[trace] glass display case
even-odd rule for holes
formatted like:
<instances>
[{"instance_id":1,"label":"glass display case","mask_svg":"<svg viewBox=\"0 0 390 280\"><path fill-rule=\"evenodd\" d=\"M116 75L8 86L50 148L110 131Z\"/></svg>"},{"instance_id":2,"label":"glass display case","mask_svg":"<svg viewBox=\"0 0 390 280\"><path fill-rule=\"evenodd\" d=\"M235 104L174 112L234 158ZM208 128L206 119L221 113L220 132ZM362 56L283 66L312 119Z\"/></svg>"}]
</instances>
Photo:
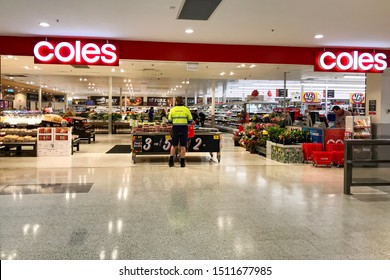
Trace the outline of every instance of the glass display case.
<instances>
[{"instance_id":1,"label":"glass display case","mask_svg":"<svg viewBox=\"0 0 390 280\"><path fill-rule=\"evenodd\" d=\"M41 123L42 121L42 113L39 111L16 110L15 110L5 110L2 112L2 116L0 116L0 122L1 124L12 125L37 125Z\"/></svg>"}]
</instances>

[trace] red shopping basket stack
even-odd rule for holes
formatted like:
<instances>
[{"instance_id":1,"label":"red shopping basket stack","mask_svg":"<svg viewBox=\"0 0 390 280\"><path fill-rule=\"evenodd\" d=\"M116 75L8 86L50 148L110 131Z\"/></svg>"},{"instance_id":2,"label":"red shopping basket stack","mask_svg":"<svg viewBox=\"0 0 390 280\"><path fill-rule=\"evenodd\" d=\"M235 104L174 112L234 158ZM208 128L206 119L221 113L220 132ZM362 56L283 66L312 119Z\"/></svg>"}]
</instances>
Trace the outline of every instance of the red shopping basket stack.
<instances>
[{"instance_id":1,"label":"red shopping basket stack","mask_svg":"<svg viewBox=\"0 0 390 280\"><path fill-rule=\"evenodd\" d=\"M304 157L304 161L307 162L313 162L313 155L312 155L314 151L322 151L322 144L320 143L303 143L302 145L302 149Z\"/></svg>"},{"instance_id":2,"label":"red shopping basket stack","mask_svg":"<svg viewBox=\"0 0 390 280\"><path fill-rule=\"evenodd\" d=\"M337 165L338 167L340 166L344 166L344 150L340 151L336 150L338 151L333 151L332 154L332 161L333 165Z\"/></svg>"},{"instance_id":3,"label":"red shopping basket stack","mask_svg":"<svg viewBox=\"0 0 390 280\"><path fill-rule=\"evenodd\" d=\"M326 149L327 151L332 153L332 163L333 165L342 166L344 165L344 143L327 143L326 145Z\"/></svg>"},{"instance_id":4,"label":"red shopping basket stack","mask_svg":"<svg viewBox=\"0 0 390 280\"><path fill-rule=\"evenodd\" d=\"M321 165L324 166L328 166L330 167L332 163L332 152L324 151L313 151L312 155L313 159L313 165L317 167L317 166Z\"/></svg>"}]
</instances>

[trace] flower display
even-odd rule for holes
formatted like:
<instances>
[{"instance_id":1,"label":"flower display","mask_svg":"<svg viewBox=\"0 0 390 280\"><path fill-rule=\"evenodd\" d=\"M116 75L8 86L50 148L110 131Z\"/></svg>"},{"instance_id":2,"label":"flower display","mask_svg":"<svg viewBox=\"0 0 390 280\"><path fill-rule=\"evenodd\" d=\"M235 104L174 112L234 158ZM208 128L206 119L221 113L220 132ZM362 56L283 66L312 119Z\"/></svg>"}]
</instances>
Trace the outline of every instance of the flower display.
<instances>
[{"instance_id":1,"label":"flower display","mask_svg":"<svg viewBox=\"0 0 390 280\"><path fill-rule=\"evenodd\" d=\"M270 123L254 123L256 122L249 123L244 126L244 131L240 132L237 131L233 136L233 139L239 143L239 145L244 146L247 150L252 151L258 147L266 147L267 141L271 141L277 143L288 145L298 143L311 142L311 141L308 129L304 131L297 129L288 130L283 126L287 123L285 119L277 116L273 116Z\"/></svg>"}]
</instances>

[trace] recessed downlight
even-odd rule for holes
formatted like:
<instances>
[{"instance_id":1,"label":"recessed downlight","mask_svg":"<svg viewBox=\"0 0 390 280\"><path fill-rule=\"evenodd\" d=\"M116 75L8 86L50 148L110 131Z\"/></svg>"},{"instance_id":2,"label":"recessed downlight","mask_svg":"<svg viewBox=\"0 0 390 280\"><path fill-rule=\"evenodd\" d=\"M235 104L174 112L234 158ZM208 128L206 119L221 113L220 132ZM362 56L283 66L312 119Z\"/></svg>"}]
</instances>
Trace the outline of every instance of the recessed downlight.
<instances>
[{"instance_id":1,"label":"recessed downlight","mask_svg":"<svg viewBox=\"0 0 390 280\"><path fill-rule=\"evenodd\" d=\"M324 38L324 35L320 34L319 34L315 35L315 37L316 39L320 39Z\"/></svg>"},{"instance_id":2,"label":"recessed downlight","mask_svg":"<svg viewBox=\"0 0 390 280\"><path fill-rule=\"evenodd\" d=\"M190 34L192 34L194 32L193 29L189 28L185 30L185 33Z\"/></svg>"},{"instance_id":3,"label":"recessed downlight","mask_svg":"<svg viewBox=\"0 0 390 280\"><path fill-rule=\"evenodd\" d=\"M48 27L51 25L49 23L45 22L41 22L38 24L42 27Z\"/></svg>"}]
</instances>

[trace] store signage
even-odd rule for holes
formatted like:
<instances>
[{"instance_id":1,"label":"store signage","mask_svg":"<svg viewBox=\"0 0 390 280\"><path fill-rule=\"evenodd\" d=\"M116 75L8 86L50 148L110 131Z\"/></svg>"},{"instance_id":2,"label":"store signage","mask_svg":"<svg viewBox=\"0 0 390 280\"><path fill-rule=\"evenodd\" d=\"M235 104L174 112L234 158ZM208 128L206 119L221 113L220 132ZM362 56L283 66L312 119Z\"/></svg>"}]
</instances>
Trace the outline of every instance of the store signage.
<instances>
[{"instance_id":1,"label":"store signage","mask_svg":"<svg viewBox=\"0 0 390 280\"><path fill-rule=\"evenodd\" d=\"M302 102L307 103L315 103L319 102L318 99L318 92L303 92L302 95Z\"/></svg>"},{"instance_id":2,"label":"store signage","mask_svg":"<svg viewBox=\"0 0 390 280\"><path fill-rule=\"evenodd\" d=\"M317 53L315 61L314 66L315 71L343 72L369 72L380 73L384 71L387 67L387 58L386 54L382 53L372 53L355 51L349 52L338 52L325 51Z\"/></svg>"},{"instance_id":3,"label":"store signage","mask_svg":"<svg viewBox=\"0 0 390 280\"><path fill-rule=\"evenodd\" d=\"M3 98L5 100L14 100L15 98L15 93L11 92L4 92L3 95L2 99Z\"/></svg>"},{"instance_id":4,"label":"store signage","mask_svg":"<svg viewBox=\"0 0 390 280\"><path fill-rule=\"evenodd\" d=\"M147 97L147 106L172 106L173 104L173 98L171 97Z\"/></svg>"},{"instance_id":5,"label":"store signage","mask_svg":"<svg viewBox=\"0 0 390 280\"><path fill-rule=\"evenodd\" d=\"M369 115L376 115L376 111L377 107L376 104L376 100L369 100Z\"/></svg>"},{"instance_id":6,"label":"store signage","mask_svg":"<svg viewBox=\"0 0 390 280\"><path fill-rule=\"evenodd\" d=\"M34 93L27 93L27 101L39 101L39 95Z\"/></svg>"},{"instance_id":7,"label":"store signage","mask_svg":"<svg viewBox=\"0 0 390 280\"><path fill-rule=\"evenodd\" d=\"M195 98L188 97L187 102L187 106L190 106L195 104Z\"/></svg>"},{"instance_id":8,"label":"store signage","mask_svg":"<svg viewBox=\"0 0 390 280\"><path fill-rule=\"evenodd\" d=\"M41 41L36 44L34 48L34 62L44 64L60 64L83 65L100 65L119 66L119 59L117 53L117 48L115 45L106 43L106 44L85 43L80 41L55 43L46 41Z\"/></svg>"},{"instance_id":9,"label":"store signage","mask_svg":"<svg viewBox=\"0 0 390 280\"><path fill-rule=\"evenodd\" d=\"M287 97L288 95L288 89L286 89L286 93L285 95L284 89L276 89L276 96L279 97Z\"/></svg>"},{"instance_id":10,"label":"store signage","mask_svg":"<svg viewBox=\"0 0 390 280\"><path fill-rule=\"evenodd\" d=\"M123 97L122 100L121 105L128 106L142 106L143 104L143 97L141 96L135 97L137 96L132 96L128 98L127 97Z\"/></svg>"},{"instance_id":11,"label":"store signage","mask_svg":"<svg viewBox=\"0 0 390 280\"><path fill-rule=\"evenodd\" d=\"M148 133L144 135L134 135L133 140L133 148L136 153L143 154L164 153L169 154L171 146L171 136L168 134L164 135L164 134L153 135L153 134ZM216 134L205 134L203 135L196 135L192 138L188 139L187 146L187 152L215 152L220 150L220 135Z\"/></svg>"},{"instance_id":12,"label":"store signage","mask_svg":"<svg viewBox=\"0 0 390 280\"><path fill-rule=\"evenodd\" d=\"M327 98L335 98L335 90L327 90ZM324 92L325 94L325 91Z\"/></svg>"},{"instance_id":13,"label":"store signage","mask_svg":"<svg viewBox=\"0 0 390 280\"><path fill-rule=\"evenodd\" d=\"M86 101L86 105L93 105L108 106L109 104L109 97L105 96L92 96L90 97L93 102L93 104ZM116 96L112 96L112 100L111 104L114 106L119 106L120 104L120 97Z\"/></svg>"},{"instance_id":14,"label":"store signage","mask_svg":"<svg viewBox=\"0 0 390 280\"><path fill-rule=\"evenodd\" d=\"M350 93L350 103L353 104L364 104L365 102L365 94L363 93Z\"/></svg>"}]
</instances>

